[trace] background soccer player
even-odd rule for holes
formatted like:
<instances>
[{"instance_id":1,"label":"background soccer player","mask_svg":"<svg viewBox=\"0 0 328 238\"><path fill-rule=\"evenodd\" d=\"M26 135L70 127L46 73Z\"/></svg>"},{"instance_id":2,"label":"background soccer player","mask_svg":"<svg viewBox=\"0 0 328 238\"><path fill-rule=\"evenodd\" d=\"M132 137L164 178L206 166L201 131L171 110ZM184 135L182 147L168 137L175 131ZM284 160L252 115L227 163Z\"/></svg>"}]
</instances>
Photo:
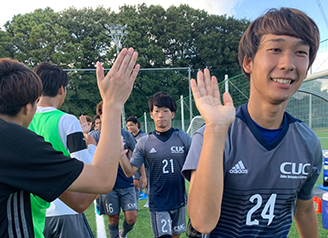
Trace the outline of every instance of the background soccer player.
<instances>
[{"instance_id":1,"label":"background soccer player","mask_svg":"<svg viewBox=\"0 0 328 238\"><path fill-rule=\"evenodd\" d=\"M185 210L186 200L185 181L181 174L181 170L186 158L191 142L191 137L186 133L181 130L175 129L171 127L171 123L177 108L176 102L172 96L163 92L158 92L149 98L148 103L151 117L154 121L155 125L155 131L140 138L134 150L130 161L126 158L122 157L120 162L124 171L127 176L133 176L144 162L148 178L149 198L149 208L154 236L163 238L174 237L179 237L181 233L186 232L186 223Z\"/></svg>"},{"instance_id":2,"label":"background soccer player","mask_svg":"<svg viewBox=\"0 0 328 238\"><path fill-rule=\"evenodd\" d=\"M136 191L137 201L139 196L141 196L139 200L143 200L148 198L148 196L147 187L144 194L142 191L147 185L147 180L145 174L145 169L143 164L142 166L139 171L138 171L137 171L135 175L133 175L133 180ZM146 135L140 128L140 123L136 117L134 116L129 116L126 121L126 126L128 130L134 137L136 141L137 141L142 137ZM143 206L145 207L149 207L149 202L147 199L147 203ZM141 173L140 171L142 171L144 175L144 176L141 177Z\"/></svg>"},{"instance_id":3,"label":"background soccer player","mask_svg":"<svg viewBox=\"0 0 328 238\"><path fill-rule=\"evenodd\" d=\"M124 173L120 165L119 164L116 181L113 189L110 193L106 194L100 194L99 199L96 200L99 210L100 215L108 214L108 231L111 238L116 238L119 236L124 238L133 228L137 218L138 204L138 200L136 195L134 186L132 178L128 178ZM124 145L124 149L128 150L125 157L130 158L131 154L135 147L136 142L132 134L128 131L122 128L121 130L121 134L123 138ZM121 207L123 211L125 218L122 225L122 229L123 230L119 231L119 225L120 213ZM103 109L103 103L102 101L97 104L97 113L102 119ZM100 141L101 130L97 130L93 133L89 133L96 139L96 143Z\"/></svg>"},{"instance_id":4,"label":"background soccer player","mask_svg":"<svg viewBox=\"0 0 328 238\"><path fill-rule=\"evenodd\" d=\"M37 106L37 110L31 123L29 129L42 136L46 141L51 143L54 149L62 152L67 156L78 159L86 163L91 163L96 149L96 143L94 139L86 134L85 139L83 133L79 120L74 116L59 110L64 102L66 97L67 91L66 87L69 82L68 76L59 66L48 63L42 63L34 68L34 72L40 77L43 87L43 91ZM47 210L45 225L43 233L46 238L54 237L58 235L66 237L78 236L82 238L90 238L94 237L83 213L79 213L72 209L59 199L55 199ZM85 210L94 199L96 195L71 193L67 192L66 196L72 196L72 202L85 209L81 211ZM42 203L39 199L36 202L37 197L31 195L31 203ZM92 127L90 121L89 129Z\"/></svg>"}]
</instances>

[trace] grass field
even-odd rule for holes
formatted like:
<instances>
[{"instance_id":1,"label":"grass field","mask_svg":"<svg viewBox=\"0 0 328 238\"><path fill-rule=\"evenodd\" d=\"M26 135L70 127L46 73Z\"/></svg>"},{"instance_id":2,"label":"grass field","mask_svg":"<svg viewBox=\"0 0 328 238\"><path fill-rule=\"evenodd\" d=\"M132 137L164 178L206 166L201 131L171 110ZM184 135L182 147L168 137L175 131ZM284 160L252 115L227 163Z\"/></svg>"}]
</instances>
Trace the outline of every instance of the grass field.
<instances>
[{"instance_id":1,"label":"grass field","mask_svg":"<svg viewBox=\"0 0 328 238\"><path fill-rule=\"evenodd\" d=\"M127 234L128 238L149 238L153 237L153 235L150 220L149 212L148 208L143 207L147 200L139 201L139 209L137 221L132 231ZM91 205L85 213L91 228L96 238L105 238L103 237L97 237L97 233L96 216L94 208L94 205ZM319 137L321 141L322 147L324 149L328 149L328 133L325 129L325 131L315 131ZM317 214L318 216L319 230L319 238L328 238L328 231L322 227L322 223L321 214ZM293 238L299 238L299 237L294 221L293 223L288 237ZM109 238L107 224L108 226L108 220L107 216L103 216L104 218L104 225L106 232L107 236ZM316 187L322 183L322 171L316 183ZM120 230L125 215L121 212L120 225ZM184 232L179 238L187 238ZM186 182L186 186L188 190L189 184L190 183Z\"/></svg>"}]
</instances>

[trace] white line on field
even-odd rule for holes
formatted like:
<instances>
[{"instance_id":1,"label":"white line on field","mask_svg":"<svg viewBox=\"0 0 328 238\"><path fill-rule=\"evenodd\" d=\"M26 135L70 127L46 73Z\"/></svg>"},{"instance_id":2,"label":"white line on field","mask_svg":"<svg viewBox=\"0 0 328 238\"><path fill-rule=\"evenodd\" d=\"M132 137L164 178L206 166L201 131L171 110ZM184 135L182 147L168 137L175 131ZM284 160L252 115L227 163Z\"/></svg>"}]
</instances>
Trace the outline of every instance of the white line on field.
<instances>
[{"instance_id":1,"label":"white line on field","mask_svg":"<svg viewBox=\"0 0 328 238\"><path fill-rule=\"evenodd\" d=\"M95 211L96 220L97 230L97 238L105 238L107 237L105 228L103 216L97 214L96 209L96 201L94 201Z\"/></svg>"}]
</instances>

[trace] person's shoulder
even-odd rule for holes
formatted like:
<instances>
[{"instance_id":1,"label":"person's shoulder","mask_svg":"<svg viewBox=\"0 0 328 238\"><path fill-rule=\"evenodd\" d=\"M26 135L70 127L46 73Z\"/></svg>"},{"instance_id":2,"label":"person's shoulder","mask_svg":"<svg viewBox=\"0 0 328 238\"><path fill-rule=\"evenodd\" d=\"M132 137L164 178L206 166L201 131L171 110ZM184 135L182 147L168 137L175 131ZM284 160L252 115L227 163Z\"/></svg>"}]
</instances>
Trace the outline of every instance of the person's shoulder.
<instances>
[{"instance_id":1,"label":"person's shoulder","mask_svg":"<svg viewBox=\"0 0 328 238\"><path fill-rule=\"evenodd\" d=\"M63 113L61 117L63 118L61 119L64 119L72 123L76 123L77 121L79 124L79 121L76 116L71 114L60 111Z\"/></svg>"},{"instance_id":2,"label":"person's shoulder","mask_svg":"<svg viewBox=\"0 0 328 238\"><path fill-rule=\"evenodd\" d=\"M129 131L123 128L121 128L121 134L124 135L128 136L128 134L131 134L132 135Z\"/></svg>"},{"instance_id":3,"label":"person's shoulder","mask_svg":"<svg viewBox=\"0 0 328 238\"><path fill-rule=\"evenodd\" d=\"M124 138L127 138L135 140L133 135L127 130L123 128L121 128L121 133Z\"/></svg>"},{"instance_id":4,"label":"person's shoulder","mask_svg":"<svg viewBox=\"0 0 328 238\"><path fill-rule=\"evenodd\" d=\"M30 146L33 144L42 142L43 144L44 140L43 137L38 135L34 132L18 124L12 122L8 122L2 119L0 119L0 133L1 135L0 140L3 146L6 144L10 145L9 144L13 143L17 146L26 146L27 144Z\"/></svg>"},{"instance_id":5,"label":"person's shoulder","mask_svg":"<svg viewBox=\"0 0 328 238\"><path fill-rule=\"evenodd\" d=\"M101 131L97 129L95 130L93 130L89 132L89 135L93 136L98 135L102 132Z\"/></svg>"},{"instance_id":6,"label":"person's shoulder","mask_svg":"<svg viewBox=\"0 0 328 238\"><path fill-rule=\"evenodd\" d=\"M150 134L145 134L145 135L141 137L138 139L138 143L135 145L139 147L141 146L144 146L149 138L150 136Z\"/></svg>"},{"instance_id":7,"label":"person's shoulder","mask_svg":"<svg viewBox=\"0 0 328 238\"><path fill-rule=\"evenodd\" d=\"M318 137L317 135L307 124L300 120L292 117L290 116L288 120L290 125L295 125L294 131L297 131L307 137L319 138Z\"/></svg>"},{"instance_id":8,"label":"person's shoulder","mask_svg":"<svg viewBox=\"0 0 328 238\"><path fill-rule=\"evenodd\" d=\"M31 130L29 130L18 124L10 122L8 122L0 118L0 129L2 132L6 132L7 131L11 133L23 132L27 132L27 133Z\"/></svg>"},{"instance_id":9,"label":"person's shoulder","mask_svg":"<svg viewBox=\"0 0 328 238\"><path fill-rule=\"evenodd\" d=\"M181 129L176 129L174 130L181 134L189 136L189 134Z\"/></svg>"}]
</instances>

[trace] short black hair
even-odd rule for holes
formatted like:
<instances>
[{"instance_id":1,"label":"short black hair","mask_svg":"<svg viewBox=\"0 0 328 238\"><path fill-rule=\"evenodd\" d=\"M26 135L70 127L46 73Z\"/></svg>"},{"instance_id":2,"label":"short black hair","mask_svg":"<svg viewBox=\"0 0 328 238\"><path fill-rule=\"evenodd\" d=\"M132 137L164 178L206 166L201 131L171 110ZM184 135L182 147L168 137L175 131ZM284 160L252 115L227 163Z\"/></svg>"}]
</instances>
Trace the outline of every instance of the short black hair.
<instances>
[{"instance_id":1,"label":"short black hair","mask_svg":"<svg viewBox=\"0 0 328 238\"><path fill-rule=\"evenodd\" d=\"M140 129L140 123L137 118L137 117L134 116L130 116L126 119L126 123L131 121L132 122L138 126L138 129Z\"/></svg>"},{"instance_id":2,"label":"short black hair","mask_svg":"<svg viewBox=\"0 0 328 238\"><path fill-rule=\"evenodd\" d=\"M48 96L53 97L57 96L59 89L62 85L65 89L68 84L69 80L67 74L60 67L55 64L46 63L42 63L40 64L34 68L34 72L39 76L42 82L43 86L43 96Z\"/></svg>"},{"instance_id":3,"label":"short black hair","mask_svg":"<svg viewBox=\"0 0 328 238\"><path fill-rule=\"evenodd\" d=\"M176 112L177 108L177 104L175 100L172 96L165 92L158 92L153 95L154 96L149 97L148 102L149 109L152 113L154 106L156 106L160 108L169 108L171 112Z\"/></svg>"}]
</instances>

